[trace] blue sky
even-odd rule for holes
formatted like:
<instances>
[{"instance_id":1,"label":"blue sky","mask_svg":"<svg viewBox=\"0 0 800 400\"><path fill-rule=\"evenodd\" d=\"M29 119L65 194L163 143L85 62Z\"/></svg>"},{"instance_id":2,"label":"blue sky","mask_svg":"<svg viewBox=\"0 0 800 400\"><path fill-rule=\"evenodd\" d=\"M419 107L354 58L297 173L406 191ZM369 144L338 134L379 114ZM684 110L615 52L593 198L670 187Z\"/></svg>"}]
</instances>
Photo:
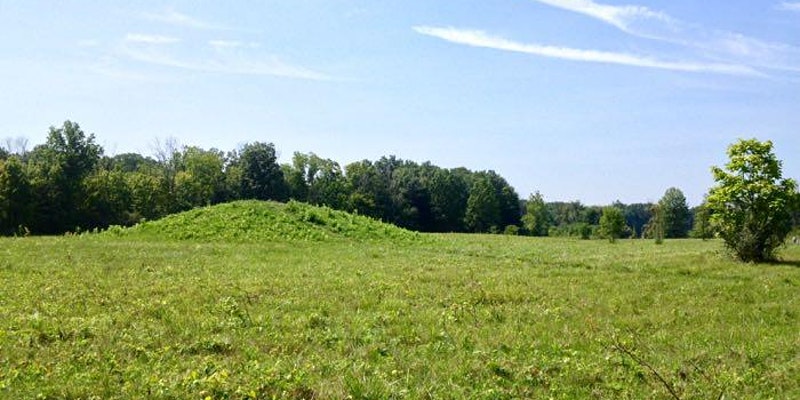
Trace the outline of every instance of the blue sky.
<instances>
[{"instance_id":1,"label":"blue sky","mask_svg":"<svg viewBox=\"0 0 800 400\"><path fill-rule=\"evenodd\" d=\"M405 159L476 170L493 169L509 180L523 198L539 190L547 200L579 200L587 204L657 201L668 187L680 187L695 206L712 183L709 167L725 163L725 148L738 138L771 139L784 163L784 176L800 178L800 14L800 2L774 0L642 0L637 2L577 0L415 1L301 0L234 2L205 1L61 2L0 0L0 111L0 138L24 136L34 145L43 142L48 127L71 119L96 136L109 155L128 151L151 154L156 140L174 136L179 143L230 150L249 141L273 142L286 162L295 151L315 153L343 164L393 154Z\"/></svg>"}]
</instances>

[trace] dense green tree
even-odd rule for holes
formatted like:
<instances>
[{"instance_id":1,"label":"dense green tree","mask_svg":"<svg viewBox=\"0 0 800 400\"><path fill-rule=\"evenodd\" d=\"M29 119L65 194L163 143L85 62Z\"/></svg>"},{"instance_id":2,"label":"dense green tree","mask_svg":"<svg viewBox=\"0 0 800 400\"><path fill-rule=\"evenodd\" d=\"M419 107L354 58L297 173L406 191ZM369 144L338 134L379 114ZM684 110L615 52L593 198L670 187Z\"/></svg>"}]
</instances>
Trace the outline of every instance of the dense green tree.
<instances>
[{"instance_id":1,"label":"dense green tree","mask_svg":"<svg viewBox=\"0 0 800 400\"><path fill-rule=\"evenodd\" d=\"M348 201L348 210L356 212L360 214L387 221L390 216L388 212L391 200L389 193L388 181L384 175L380 173L373 163L367 160L352 163L346 166L345 173L350 195Z\"/></svg>"},{"instance_id":2,"label":"dense green tree","mask_svg":"<svg viewBox=\"0 0 800 400\"><path fill-rule=\"evenodd\" d=\"M84 180L85 202L83 206L85 213L82 225L88 228L106 228L111 225L130 225L137 222L134 218L131 197L131 193L127 184L126 173L118 170L98 170Z\"/></svg>"},{"instance_id":3,"label":"dense green tree","mask_svg":"<svg viewBox=\"0 0 800 400\"><path fill-rule=\"evenodd\" d=\"M339 164L332 160L322 158L313 153L304 154L296 152L293 157L292 164L284 165L283 170L291 198L300 201L341 209L346 208L348 195L346 183L343 172Z\"/></svg>"},{"instance_id":4,"label":"dense green tree","mask_svg":"<svg viewBox=\"0 0 800 400\"><path fill-rule=\"evenodd\" d=\"M111 169L115 169L126 173L137 172L143 172L147 171L152 173L158 170L158 162L152 158L146 157L136 153L123 153L111 157Z\"/></svg>"},{"instance_id":5,"label":"dense green tree","mask_svg":"<svg viewBox=\"0 0 800 400\"><path fill-rule=\"evenodd\" d=\"M581 222L585 223L589 225L599 225L602 214L603 214L604 208L599 206L589 206L582 209Z\"/></svg>"},{"instance_id":6,"label":"dense green tree","mask_svg":"<svg viewBox=\"0 0 800 400\"><path fill-rule=\"evenodd\" d=\"M394 208L396 213L394 223L404 228L421 231L431 231L432 222L430 193L428 189L428 178L425 168L414 163L408 163L394 170L390 186Z\"/></svg>"},{"instance_id":7,"label":"dense green tree","mask_svg":"<svg viewBox=\"0 0 800 400\"><path fill-rule=\"evenodd\" d=\"M599 223L599 233L601 237L608 239L611 243L624 236L626 227L624 216L620 208L612 206L604 207Z\"/></svg>"},{"instance_id":8,"label":"dense green tree","mask_svg":"<svg viewBox=\"0 0 800 400\"><path fill-rule=\"evenodd\" d=\"M29 156L31 184L34 194L36 214L31 223L33 232L52 234L88 227L85 217L85 204L84 179L93 173L103 153L102 147L94 143L94 134L86 135L77 124L67 120L61 128L51 127L45 144L36 146Z\"/></svg>"},{"instance_id":9,"label":"dense green tree","mask_svg":"<svg viewBox=\"0 0 800 400\"><path fill-rule=\"evenodd\" d=\"M225 164L224 154L216 149L204 150L195 146L185 147L181 156L182 167L176 176L176 201L180 204L182 209L188 209L193 207L213 204L224 200L225 182L224 168Z\"/></svg>"},{"instance_id":10,"label":"dense green tree","mask_svg":"<svg viewBox=\"0 0 800 400\"><path fill-rule=\"evenodd\" d=\"M673 187L668 189L660 200L659 205L663 213L664 234L666 238L683 238L687 237L690 226L690 211L685 197L682 191Z\"/></svg>"},{"instance_id":11,"label":"dense green tree","mask_svg":"<svg viewBox=\"0 0 800 400\"><path fill-rule=\"evenodd\" d=\"M131 214L130 219L133 222L137 222L143 219L156 219L169 213L172 208L170 197L167 186L164 181L164 176L160 174L151 174L139 172L125 173L126 186L128 187L130 199L130 210Z\"/></svg>"},{"instance_id":12,"label":"dense green tree","mask_svg":"<svg viewBox=\"0 0 800 400\"><path fill-rule=\"evenodd\" d=\"M241 171L240 194L244 199L274 200L281 201L288 199L289 193L281 168L277 163L277 155L273 144L257 142L244 145L239 154L238 161Z\"/></svg>"},{"instance_id":13,"label":"dense green tree","mask_svg":"<svg viewBox=\"0 0 800 400\"><path fill-rule=\"evenodd\" d=\"M494 171L490 171L484 172L479 172L475 174L478 176L484 176L488 178L495 191L500 213L500 219L496 226L503 229L507 226L519 226L521 223L521 218L523 213L519 196L511 185L502 177Z\"/></svg>"},{"instance_id":14,"label":"dense green tree","mask_svg":"<svg viewBox=\"0 0 800 400\"><path fill-rule=\"evenodd\" d=\"M30 184L27 176L24 170L24 166L18 156L11 156L4 160L0 160L0 234L7 235L19 233L29 222L31 218L33 199Z\"/></svg>"},{"instance_id":15,"label":"dense green tree","mask_svg":"<svg viewBox=\"0 0 800 400\"><path fill-rule=\"evenodd\" d=\"M552 216L554 226L567 226L581 222L585 222L582 217L585 207L578 201L574 201L570 202L547 202L548 212Z\"/></svg>"},{"instance_id":16,"label":"dense green tree","mask_svg":"<svg viewBox=\"0 0 800 400\"><path fill-rule=\"evenodd\" d=\"M489 176L485 175L481 175L474 180L470 189L465 216L465 225L469 231L476 232L498 231L502 223L501 208L501 204L494 186Z\"/></svg>"},{"instance_id":17,"label":"dense green tree","mask_svg":"<svg viewBox=\"0 0 800 400\"><path fill-rule=\"evenodd\" d=\"M523 225L528 234L535 236L544 236L548 235L549 229L552 224L552 218L542 195L538 191L533 194L532 193L526 203L526 212L522 219Z\"/></svg>"},{"instance_id":18,"label":"dense green tree","mask_svg":"<svg viewBox=\"0 0 800 400\"><path fill-rule=\"evenodd\" d=\"M464 221L469 193L469 188L467 180L468 171L463 169L457 170L437 169L431 177L429 185L432 219L433 217L433 226L432 230L442 232L460 232L465 230Z\"/></svg>"},{"instance_id":19,"label":"dense green tree","mask_svg":"<svg viewBox=\"0 0 800 400\"><path fill-rule=\"evenodd\" d=\"M730 161L723 168L713 167L712 171L716 185L712 187L707 198L707 204L712 214L711 218L720 236L740 260L747 262L761 262L775 259L777 249L781 246L792 227L791 222L792 214L798 207L797 183L793 180L782 178L782 164L773 153L773 145L771 141L761 142L755 139L741 140L729 146L727 153Z\"/></svg>"}]
</instances>

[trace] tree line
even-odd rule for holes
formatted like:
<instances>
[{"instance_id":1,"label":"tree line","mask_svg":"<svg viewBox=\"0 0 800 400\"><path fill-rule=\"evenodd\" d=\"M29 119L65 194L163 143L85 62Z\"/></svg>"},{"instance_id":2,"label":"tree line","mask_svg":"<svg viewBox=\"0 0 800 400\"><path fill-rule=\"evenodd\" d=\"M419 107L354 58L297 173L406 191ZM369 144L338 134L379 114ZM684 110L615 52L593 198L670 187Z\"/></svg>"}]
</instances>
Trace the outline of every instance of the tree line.
<instances>
[{"instance_id":1,"label":"tree line","mask_svg":"<svg viewBox=\"0 0 800 400\"><path fill-rule=\"evenodd\" d=\"M692 237L707 238L713 236L712 209L705 204L691 209L679 188L669 188L657 203L624 204L618 201L606 207L584 205L579 202L548 202L537 192L523 200L505 179L494 171L472 171L465 168L441 168L428 162L418 163L389 156L375 161L363 160L344 166L311 153L295 153L290 163L280 165L275 147L272 143L252 142L228 152L191 146L179 146L173 139L156 144L153 156L130 153L107 156L92 134L85 134L77 123L67 121L60 127L50 127L45 142L28 151L24 141L10 142L0 148L0 235L56 234L106 228L111 225L129 225L197 207L244 199L285 201L295 200L365 215L409 229L425 232L479 232L614 239L625 237L655 239Z\"/></svg>"},{"instance_id":2,"label":"tree line","mask_svg":"<svg viewBox=\"0 0 800 400\"><path fill-rule=\"evenodd\" d=\"M86 134L77 123L67 121L60 127L50 127L45 143L31 149L0 147L0 233L7 235L32 234L55 234L105 228L111 225L129 225L197 207L243 199L286 201L296 200L362 214L414 230L430 232L496 232L520 225L521 207L519 196L504 178L493 171L473 171L463 168L445 169L427 162L420 164L390 156L375 161L365 160L352 163L342 168L337 162L312 154L295 153L291 162L280 166L274 144L258 142L249 143L229 152L192 146L179 146L172 140L157 144L153 157L130 152L107 157L93 134Z\"/></svg>"}]
</instances>

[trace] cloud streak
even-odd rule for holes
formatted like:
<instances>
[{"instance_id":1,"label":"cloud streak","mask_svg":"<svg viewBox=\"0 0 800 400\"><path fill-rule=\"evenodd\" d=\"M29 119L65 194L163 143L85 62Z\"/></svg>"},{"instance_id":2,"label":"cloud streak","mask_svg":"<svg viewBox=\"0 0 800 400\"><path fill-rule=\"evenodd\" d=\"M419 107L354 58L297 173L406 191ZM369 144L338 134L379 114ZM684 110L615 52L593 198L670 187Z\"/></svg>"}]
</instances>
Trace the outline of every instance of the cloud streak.
<instances>
[{"instance_id":1,"label":"cloud streak","mask_svg":"<svg viewBox=\"0 0 800 400\"><path fill-rule=\"evenodd\" d=\"M586 15L597 19L612 25L624 31L632 33L636 31L635 25L648 21L655 21L661 24L672 24L676 22L673 19L664 13L654 11L644 6L627 5L623 6L613 6L596 3L590 0L534 0L541 3Z\"/></svg>"},{"instance_id":2,"label":"cloud streak","mask_svg":"<svg viewBox=\"0 0 800 400\"><path fill-rule=\"evenodd\" d=\"M200 59L190 59L176 57L160 48L151 46L133 46L123 46L122 54L128 58L137 62L158 66L207 73L242 75L255 75L306 80L325 81L333 79L329 76L317 71L285 62L276 56L254 57L237 52L216 53L215 57Z\"/></svg>"},{"instance_id":3,"label":"cloud streak","mask_svg":"<svg viewBox=\"0 0 800 400\"><path fill-rule=\"evenodd\" d=\"M615 6L598 3L591 0L532 0L537 2L588 16L613 26L628 34L642 38L666 42L701 51L715 58L731 60L732 63L749 65L755 67L796 72L800 72L800 49L780 43L771 43L736 33L709 29L682 21L662 12L652 10L646 7L629 5ZM800 2L782 2L780 8L800 11Z\"/></svg>"},{"instance_id":4,"label":"cloud streak","mask_svg":"<svg viewBox=\"0 0 800 400\"><path fill-rule=\"evenodd\" d=\"M747 66L732 64L658 60L654 58L630 54L534 44L529 44L512 41L498 36L493 36L478 30L468 30L446 27L417 26L412 28L418 33L462 45L535 55L543 57L582 62L602 63L644 68L649 68L685 72L712 73L743 76L761 76L759 72Z\"/></svg>"}]
</instances>

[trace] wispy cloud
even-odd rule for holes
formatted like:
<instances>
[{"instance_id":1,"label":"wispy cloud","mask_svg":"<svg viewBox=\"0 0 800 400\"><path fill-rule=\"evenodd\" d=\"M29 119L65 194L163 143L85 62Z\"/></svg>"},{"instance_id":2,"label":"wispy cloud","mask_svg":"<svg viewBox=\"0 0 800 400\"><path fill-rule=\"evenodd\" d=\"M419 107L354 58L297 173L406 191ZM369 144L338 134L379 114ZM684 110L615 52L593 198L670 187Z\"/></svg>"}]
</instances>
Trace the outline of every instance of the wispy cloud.
<instances>
[{"instance_id":1,"label":"wispy cloud","mask_svg":"<svg viewBox=\"0 0 800 400\"><path fill-rule=\"evenodd\" d=\"M132 43L146 44L157 45L168 44L172 44L180 42L180 39L173 37L157 35L143 34L134 33L130 33L125 36L125 42Z\"/></svg>"},{"instance_id":2,"label":"wispy cloud","mask_svg":"<svg viewBox=\"0 0 800 400\"><path fill-rule=\"evenodd\" d=\"M535 1L571 11L587 15L615 26L624 31L635 32L635 25L647 21L656 21L660 24L672 24L676 22L667 15L661 12L654 11L646 7L633 5L615 6L607 5L596 3L590 0L535 0Z\"/></svg>"},{"instance_id":3,"label":"wispy cloud","mask_svg":"<svg viewBox=\"0 0 800 400\"><path fill-rule=\"evenodd\" d=\"M142 17L149 20L187 28L210 30L224 30L229 28L224 26L208 22L170 9L155 13L141 13Z\"/></svg>"},{"instance_id":4,"label":"wispy cloud","mask_svg":"<svg viewBox=\"0 0 800 400\"><path fill-rule=\"evenodd\" d=\"M226 40L218 39L208 41L208 45L213 48L217 50L222 50L242 48L255 48L259 47L259 44L255 42L246 42L235 40Z\"/></svg>"},{"instance_id":5,"label":"wispy cloud","mask_svg":"<svg viewBox=\"0 0 800 400\"><path fill-rule=\"evenodd\" d=\"M305 80L326 81L334 80L334 78L322 72L287 61L277 55L265 53L258 42L237 39L235 34L243 31L200 19L170 9L159 13L138 13L139 18L185 28L205 30L224 30L229 38L201 39L192 39L193 35L186 33L186 40L178 37L141 33L128 33L108 48L106 54L102 54L100 60L92 67L93 71L108 76L121 79L142 81L153 75L160 79L177 76L174 70L192 71L204 73L232 75L253 75Z\"/></svg>"},{"instance_id":6,"label":"wispy cloud","mask_svg":"<svg viewBox=\"0 0 800 400\"><path fill-rule=\"evenodd\" d=\"M449 27L438 27L418 26L412 28L418 33L434 37L454 43L470 46L522 53L545 57L575 61L612 64L686 72L702 72L735 75L754 76L761 75L755 70L746 66L732 64L677 61L668 61L630 54L581 49L533 44L520 43L496 36L492 36L482 31L460 29Z\"/></svg>"},{"instance_id":7,"label":"wispy cloud","mask_svg":"<svg viewBox=\"0 0 800 400\"><path fill-rule=\"evenodd\" d=\"M781 2L781 3L777 5L777 8L781 10L790 11L800 12L800 2Z\"/></svg>"},{"instance_id":8,"label":"wispy cloud","mask_svg":"<svg viewBox=\"0 0 800 400\"><path fill-rule=\"evenodd\" d=\"M697 50L718 59L726 59L733 63L749 65L755 67L797 72L800 71L800 49L789 45L768 42L736 33L710 29L694 24L685 22L659 11L655 11L643 6L628 5L616 6L598 3L591 0L533 0L547 5L586 15L611 25L633 36L666 42ZM786 9L800 9L800 2L784 2L780 5Z\"/></svg>"},{"instance_id":9,"label":"wispy cloud","mask_svg":"<svg viewBox=\"0 0 800 400\"><path fill-rule=\"evenodd\" d=\"M209 73L241 75L258 75L307 80L331 80L332 78L323 73L286 62L276 56L256 56L239 52L215 53L214 57L197 58L179 57L170 52L163 49L151 46L125 46L122 51L123 55L132 60L143 63L165 67Z\"/></svg>"}]
</instances>

